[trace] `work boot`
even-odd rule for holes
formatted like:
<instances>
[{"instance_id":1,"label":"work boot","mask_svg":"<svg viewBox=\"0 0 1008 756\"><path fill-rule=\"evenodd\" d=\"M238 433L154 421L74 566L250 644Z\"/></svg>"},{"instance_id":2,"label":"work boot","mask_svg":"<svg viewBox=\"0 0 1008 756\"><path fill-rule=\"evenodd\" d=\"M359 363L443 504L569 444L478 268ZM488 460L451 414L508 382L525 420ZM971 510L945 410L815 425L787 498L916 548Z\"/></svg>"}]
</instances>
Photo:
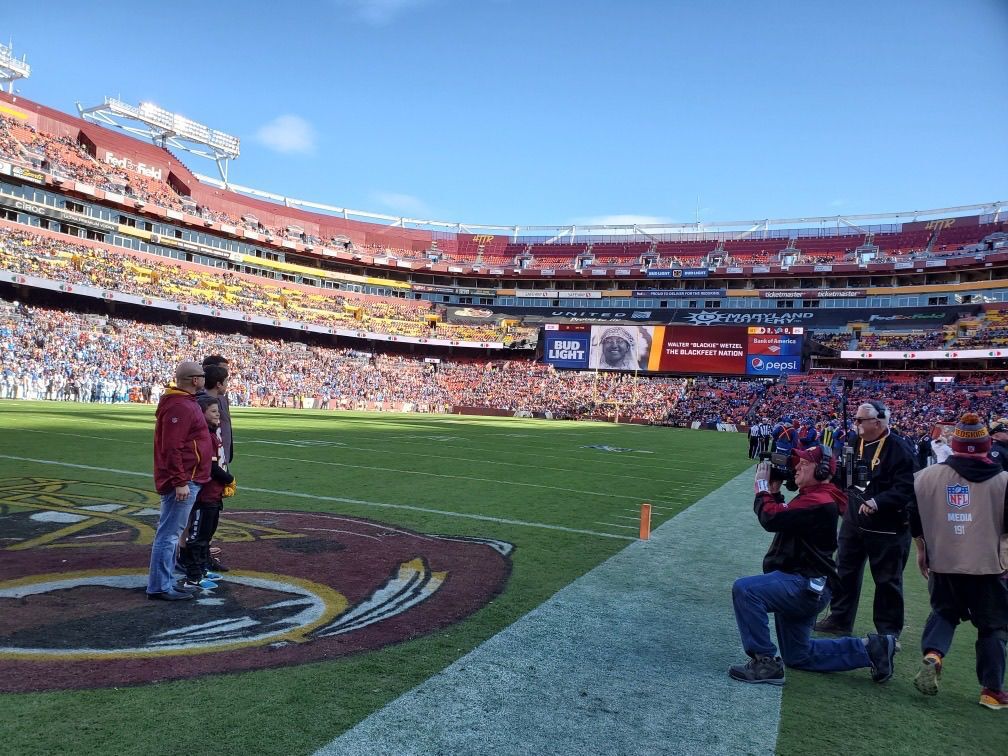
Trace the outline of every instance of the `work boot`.
<instances>
[{"instance_id":1,"label":"work boot","mask_svg":"<svg viewBox=\"0 0 1008 756\"><path fill-rule=\"evenodd\" d=\"M729 676L738 681L750 683L758 683L782 686L785 682L784 664L779 657L761 656L755 656L743 665L736 665L729 668Z\"/></svg>"},{"instance_id":2,"label":"work boot","mask_svg":"<svg viewBox=\"0 0 1008 756\"><path fill-rule=\"evenodd\" d=\"M877 683L882 683L891 679L894 673L893 663L896 650L896 637L890 634L883 635L869 634L866 640L866 649L871 662L872 674L872 680Z\"/></svg>"},{"instance_id":3,"label":"work boot","mask_svg":"<svg viewBox=\"0 0 1008 756\"><path fill-rule=\"evenodd\" d=\"M827 617L814 625L814 630L818 632L835 635L844 636L851 636L853 631L852 628L839 622L834 615L831 614Z\"/></svg>"}]
</instances>

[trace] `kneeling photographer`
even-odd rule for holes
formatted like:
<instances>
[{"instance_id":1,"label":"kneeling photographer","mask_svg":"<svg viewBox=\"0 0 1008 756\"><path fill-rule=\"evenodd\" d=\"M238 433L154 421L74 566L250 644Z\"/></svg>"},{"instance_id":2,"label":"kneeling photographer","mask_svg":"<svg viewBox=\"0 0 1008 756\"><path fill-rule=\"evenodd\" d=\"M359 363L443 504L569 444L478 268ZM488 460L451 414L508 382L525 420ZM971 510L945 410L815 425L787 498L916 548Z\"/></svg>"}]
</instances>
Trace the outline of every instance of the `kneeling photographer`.
<instances>
[{"instance_id":1,"label":"kneeling photographer","mask_svg":"<svg viewBox=\"0 0 1008 756\"><path fill-rule=\"evenodd\" d=\"M762 461L756 469L754 510L763 528L775 535L763 563L764 574L737 579L733 586L733 601L739 633L749 662L729 668L730 677L743 682L784 685L784 666L811 671L840 671L871 667L873 681L884 682L892 678L895 636L871 634L864 639L849 637L834 639L812 639L811 634L816 616L830 602L831 586L837 579L834 556L837 544L837 522L847 505L846 494L829 481L836 471L836 461L830 449L821 445L795 450L784 460L777 458L774 465ZM787 503L780 491L782 481L793 475L799 494ZM769 633L768 614L774 613L780 657Z\"/></svg>"}]
</instances>

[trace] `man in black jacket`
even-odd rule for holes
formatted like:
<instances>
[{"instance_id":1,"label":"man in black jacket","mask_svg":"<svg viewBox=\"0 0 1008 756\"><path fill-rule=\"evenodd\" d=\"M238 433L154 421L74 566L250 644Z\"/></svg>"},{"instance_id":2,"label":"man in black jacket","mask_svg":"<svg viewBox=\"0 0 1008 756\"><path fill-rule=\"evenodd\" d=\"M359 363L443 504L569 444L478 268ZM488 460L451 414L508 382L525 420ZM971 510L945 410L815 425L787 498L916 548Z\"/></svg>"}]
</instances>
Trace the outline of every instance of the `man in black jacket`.
<instances>
[{"instance_id":1,"label":"man in black jacket","mask_svg":"<svg viewBox=\"0 0 1008 756\"><path fill-rule=\"evenodd\" d=\"M841 671L871 667L873 681L884 682L892 677L896 638L891 635L870 635L866 638L812 639L811 634L816 616L830 600L830 586L836 575L833 553L836 547L837 519L846 507L846 494L829 481L837 467L830 450L820 445L791 452L799 494L788 503L780 492L780 481L770 481L770 465L764 462L756 467L754 509L763 528L775 535L764 560L762 575L737 579L733 586L733 603L741 639L749 662L729 668L729 676L741 682L784 685L784 666L811 671ZM770 637L767 614L774 613L781 658Z\"/></svg>"},{"instance_id":2,"label":"man in black jacket","mask_svg":"<svg viewBox=\"0 0 1008 756\"><path fill-rule=\"evenodd\" d=\"M889 430L890 411L883 404L874 401L859 405L855 418L859 439L854 443L853 486L848 489L848 508L840 529L837 562L839 580L830 607L830 615L814 627L817 631L842 635L851 634L858 608L865 564L869 564L876 587L873 608L874 625L879 634L901 635L904 621L903 576L910 549L908 506L913 497L914 454L904 440Z\"/></svg>"},{"instance_id":3,"label":"man in black jacket","mask_svg":"<svg viewBox=\"0 0 1008 756\"><path fill-rule=\"evenodd\" d=\"M989 454L990 458L995 462L1000 464L1004 470L1008 471L1008 418L1001 418L994 421L989 429L989 433L993 441L991 450Z\"/></svg>"}]
</instances>

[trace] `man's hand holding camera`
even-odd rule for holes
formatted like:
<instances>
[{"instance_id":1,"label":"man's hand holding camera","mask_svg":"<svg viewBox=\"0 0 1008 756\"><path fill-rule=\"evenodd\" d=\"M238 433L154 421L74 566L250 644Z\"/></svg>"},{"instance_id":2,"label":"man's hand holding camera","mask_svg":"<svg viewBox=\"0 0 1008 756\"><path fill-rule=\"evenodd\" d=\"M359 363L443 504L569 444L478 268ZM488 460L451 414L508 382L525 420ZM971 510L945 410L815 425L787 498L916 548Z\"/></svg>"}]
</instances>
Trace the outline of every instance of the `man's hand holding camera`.
<instances>
[{"instance_id":1,"label":"man's hand holding camera","mask_svg":"<svg viewBox=\"0 0 1008 756\"><path fill-rule=\"evenodd\" d=\"M754 483L754 489L755 493L768 492L772 494L777 494L780 490L782 481L778 480L771 480L771 464L767 461L763 461L757 464Z\"/></svg>"}]
</instances>

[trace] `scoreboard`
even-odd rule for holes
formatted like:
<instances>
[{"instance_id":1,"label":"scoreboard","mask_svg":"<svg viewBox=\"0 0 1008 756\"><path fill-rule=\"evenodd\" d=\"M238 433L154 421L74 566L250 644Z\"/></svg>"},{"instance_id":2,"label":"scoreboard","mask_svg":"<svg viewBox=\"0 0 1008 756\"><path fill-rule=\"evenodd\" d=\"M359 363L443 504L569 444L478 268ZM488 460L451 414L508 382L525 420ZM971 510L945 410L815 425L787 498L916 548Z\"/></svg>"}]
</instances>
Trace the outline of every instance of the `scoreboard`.
<instances>
[{"instance_id":1,"label":"scoreboard","mask_svg":"<svg viewBox=\"0 0 1008 756\"><path fill-rule=\"evenodd\" d=\"M594 369L652 373L688 373L730 375L773 376L800 372L804 327L763 326L737 327L614 324L599 325L577 324L550 324L545 326L545 361L559 369Z\"/></svg>"}]
</instances>

